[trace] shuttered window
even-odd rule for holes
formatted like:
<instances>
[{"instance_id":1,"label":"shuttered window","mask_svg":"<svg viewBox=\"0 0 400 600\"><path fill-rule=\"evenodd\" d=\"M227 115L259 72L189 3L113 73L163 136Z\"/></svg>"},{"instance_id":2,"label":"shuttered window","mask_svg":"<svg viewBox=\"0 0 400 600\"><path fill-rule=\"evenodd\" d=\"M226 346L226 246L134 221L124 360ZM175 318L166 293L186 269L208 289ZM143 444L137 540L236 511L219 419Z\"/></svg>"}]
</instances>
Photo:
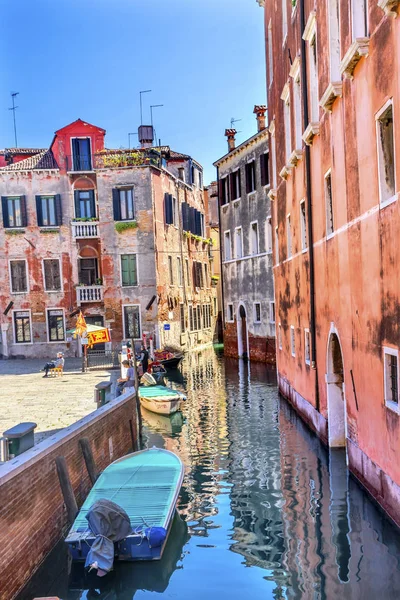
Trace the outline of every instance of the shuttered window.
<instances>
[{"instance_id":1,"label":"shuttered window","mask_svg":"<svg viewBox=\"0 0 400 600\"><path fill-rule=\"evenodd\" d=\"M135 286L138 284L137 275L137 259L136 254L128 254L124 255L121 255L121 264L122 282L122 286Z\"/></svg>"},{"instance_id":2,"label":"shuttered window","mask_svg":"<svg viewBox=\"0 0 400 600\"><path fill-rule=\"evenodd\" d=\"M44 259L43 263L44 273L44 277L45 291L57 291L61 290L61 285L60 262L58 259Z\"/></svg>"},{"instance_id":3,"label":"shuttered window","mask_svg":"<svg viewBox=\"0 0 400 600\"><path fill-rule=\"evenodd\" d=\"M246 192L249 193L253 192L256 188L255 169L255 161L250 161L246 166Z\"/></svg>"},{"instance_id":4,"label":"shuttered window","mask_svg":"<svg viewBox=\"0 0 400 600\"><path fill-rule=\"evenodd\" d=\"M112 190L113 200L113 213L115 221L131 220L135 220L135 204L134 187L127 187L125 188L118 188Z\"/></svg>"},{"instance_id":5,"label":"shuttered window","mask_svg":"<svg viewBox=\"0 0 400 600\"><path fill-rule=\"evenodd\" d=\"M8 197L2 197L2 204L3 224L5 228L27 227L27 215L26 200L25 196L18 196Z\"/></svg>"},{"instance_id":6,"label":"shuttered window","mask_svg":"<svg viewBox=\"0 0 400 600\"><path fill-rule=\"evenodd\" d=\"M173 198L171 194L166 193L164 197L165 224L173 224L174 222Z\"/></svg>"},{"instance_id":7,"label":"shuttered window","mask_svg":"<svg viewBox=\"0 0 400 600\"><path fill-rule=\"evenodd\" d=\"M95 203L94 190L75 190L74 194L75 198L75 217L85 219L92 219L96 218L96 210Z\"/></svg>"},{"instance_id":8,"label":"shuttered window","mask_svg":"<svg viewBox=\"0 0 400 600\"><path fill-rule=\"evenodd\" d=\"M62 224L61 197L59 194L54 196L36 196L36 204L37 220L38 226L58 226Z\"/></svg>"},{"instance_id":9,"label":"shuttered window","mask_svg":"<svg viewBox=\"0 0 400 600\"><path fill-rule=\"evenodd\" d=\"M268 152L263 154L260 157L260 164L261 182L261 186L265 186L270 184L269 175L269 154Z\"/></svg>"},{"instance_id":10,"label":"shuttered window","mask_svg":"<svg viewBox=\"0 0 400 600\"><path fill-rule=\"evenodd\" d=\"M20 293L27 292L27 283L26 260L16 260L10 261L11 283L11 293Z\"/></svg>"},{"instance_id":11,"label":"shuttered window","mask_svg":"<svg viewBox=\"0 0 400 600\"><path fill-rule=\"evenodd\" d=\"M181 303L180 306L180 319L181 333L185 333L186 328L185 325L185 315L184 304Z\"/></svg>"}]
</instances>

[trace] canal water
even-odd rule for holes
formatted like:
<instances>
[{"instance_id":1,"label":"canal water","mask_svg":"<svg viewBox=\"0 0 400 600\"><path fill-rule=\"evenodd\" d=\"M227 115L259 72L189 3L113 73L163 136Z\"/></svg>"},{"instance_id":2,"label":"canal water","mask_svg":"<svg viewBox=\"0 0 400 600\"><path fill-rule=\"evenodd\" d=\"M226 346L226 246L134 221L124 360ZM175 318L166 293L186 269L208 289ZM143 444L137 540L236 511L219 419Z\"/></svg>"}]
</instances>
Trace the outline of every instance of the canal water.
<instances>
[{"instance_id":1,"label":"canal water","mask_svg":"<svg viewBox=\"0 0 400 600\"><path fill-rule=\"evenodd\" d=\"M171 380L172 386L188 391L183 413L167 418L144 412L144 437L147 445L167 448L180 456L187 469L178 505L178 512L163 560L147 564L117 564L114 572L103 579L85 577L81 567L69 567L64 545L59 545L20 599L30 600L35 596L58 596L64 600L92 599L115 600L137 600L162 597L178 600L237 600L249 597L253 600L284 599L327 600L334 599L400 599L400 533L346 471L344 452L329 452L278 395L274 375L262 365L248 365L239 361L225 359L212 349L188 356Z\"/></svg>"}]
</instances>

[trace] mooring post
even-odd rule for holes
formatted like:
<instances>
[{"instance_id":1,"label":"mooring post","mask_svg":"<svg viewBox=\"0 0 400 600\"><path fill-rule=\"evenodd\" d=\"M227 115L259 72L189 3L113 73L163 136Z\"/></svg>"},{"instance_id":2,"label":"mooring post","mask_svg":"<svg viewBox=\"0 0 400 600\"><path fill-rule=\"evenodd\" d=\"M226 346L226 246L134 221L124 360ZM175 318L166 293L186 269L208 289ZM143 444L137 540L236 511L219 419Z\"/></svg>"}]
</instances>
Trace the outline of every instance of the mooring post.
<instances>
[{"instance_id":1,"label":"mooring post","mask_svg":"<svg viewBox=\"0 0 400 600\"><path fill-rule=\"evenodd\" d=\"M92 484L93 486L98 477L98 473L96 467L94 459L89 440L86 436L83 438L79 439L79 445L80 445L87 469Z\"/></svg>"},{"instance_id":2,"label":"mooring post","mask_svg":"<svg viewBox=\"0 0 400 600\"><path fill-rule=\"evenodd\" d=\"M136 402L137 424L137 431L138 433L137 438L137 442L138 450L141 450L143 446L142 431L142 420L141 407L139 395L139 381L137 365L135 348L133 339L132 341L133 357L133 363L135 379L135 396Z\"/></svg>"},{"instance_id":3,"label":"mooring post","mask_svg":"<svg viewBox=\"0 0 400 600\"><path fill-rule=\"evenodd\" d=\"M67 511L68 519L71 524L73 523L78 512L78 508L69 476L68 470L65 458L62 455L56 458L56 463L57 471L63 496Z\"/></svg>"}]
</instances>

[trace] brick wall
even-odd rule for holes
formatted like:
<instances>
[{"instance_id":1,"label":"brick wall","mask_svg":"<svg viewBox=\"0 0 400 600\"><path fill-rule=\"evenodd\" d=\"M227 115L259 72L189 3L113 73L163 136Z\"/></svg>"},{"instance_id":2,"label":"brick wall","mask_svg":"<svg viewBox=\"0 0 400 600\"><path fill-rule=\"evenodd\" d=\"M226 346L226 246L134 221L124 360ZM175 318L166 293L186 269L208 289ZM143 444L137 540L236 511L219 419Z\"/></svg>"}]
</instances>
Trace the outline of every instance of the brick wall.
<instances>
[{"instance_id":1,"label":"brick wall","mask_svg":"<svg viewBox=\"0 0 400 600\"><path fill-rule=\"evenodd\" d=\"M69 527L66 511L56 469L55 459L59 456L65 456L71 481L79 508L90 490L90 482L78 440L84 436L89 439L97 469L102 471L108 464L132 450L131 420L135 432L134 396L130 395L115 400L52 437L39 444L19 457L0 467L0 545L1 549L0 568L0 600L11 600L23 587L45 557Z\"/></svg>"},{"instance_id":2,"label":"brick wall","mask_svg":"<svg viewBox=\"0 0 400 600\"><path fill-rule=\"evenodd\" d=\"M272 365L276 365L276 359L275 338L256 336L248 332L249 352L249 357L251 361L258 362L264 362ZM237 328L236 322L233 323L229 322L225 324L224 337L224 352L225 356L238 357L238 351Z\"/></svg>"}]
</instances>

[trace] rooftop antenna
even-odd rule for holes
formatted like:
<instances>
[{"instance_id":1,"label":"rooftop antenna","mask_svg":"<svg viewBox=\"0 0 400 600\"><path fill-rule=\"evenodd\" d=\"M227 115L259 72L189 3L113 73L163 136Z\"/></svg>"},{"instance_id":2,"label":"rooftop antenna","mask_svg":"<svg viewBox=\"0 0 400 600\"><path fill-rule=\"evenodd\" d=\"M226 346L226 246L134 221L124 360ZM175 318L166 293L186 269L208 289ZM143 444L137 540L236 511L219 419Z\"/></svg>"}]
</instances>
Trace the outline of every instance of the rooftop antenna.
<instances>
[{"instance_id":1,"label":"rooftop antenna","mask_svg":"<svg viewBox=\"0 0 400 600\"><path fill-rule=\"evenodd\" d=\"M142 94L151 92L153 90L144 90L139 92L140 96L140 113L141 125L143 125L142 110Z\"/></svg>"},{"instance_id":2,"label":"rooftop antenna","mask_svg":"<svg viewBox=\"0 0 400 600\"><path fill-rule=\"evenodd\" d=\"M17 141L16 122L16 117L15 112L18 107L19 106L15 106L15 99L19 92L11 92L12 101L12 105L13 105L9 110L13 111L14 134L15 140L15 147L17 148L18 146Z\"/></svg>"},{"instance_id":3,"label":"rooftop antenna","mask_svg":"<svg viewBox=\"0 0 400 600\"><path fill-rule=\"evenodd\" d=\"M150 106L151 120L151 124L153 131L153 142L154 144L154 139L156 139L155 132L154 134L153 121L153 113L152 109L158 107L162 107L165 105L161 104L157 104L159 105L152 105Z\"/></svg>"},{"instance_id":4,"label":"rooftop antenna","mask_svg":"<svg viewBox=\"0 0 400 600\"><path fill-rule=\"evenodd\" d=\"M240 121L243 119L235 119L233 116L230 121L231 126L231 130L233 128L234 124L235 123Z\"/></svg>"},{"instance_id":5,"label":"rooftop antenna","mask_svg":"<svg viewBox=\"0 0 400 600\"><path fill-rule=\"evenodd\" d=\"M132 133L128 133L128 148L131 149L131 145L130 136L134 135L138 135L137 131Z\"/></svg>"}]
</instances>

